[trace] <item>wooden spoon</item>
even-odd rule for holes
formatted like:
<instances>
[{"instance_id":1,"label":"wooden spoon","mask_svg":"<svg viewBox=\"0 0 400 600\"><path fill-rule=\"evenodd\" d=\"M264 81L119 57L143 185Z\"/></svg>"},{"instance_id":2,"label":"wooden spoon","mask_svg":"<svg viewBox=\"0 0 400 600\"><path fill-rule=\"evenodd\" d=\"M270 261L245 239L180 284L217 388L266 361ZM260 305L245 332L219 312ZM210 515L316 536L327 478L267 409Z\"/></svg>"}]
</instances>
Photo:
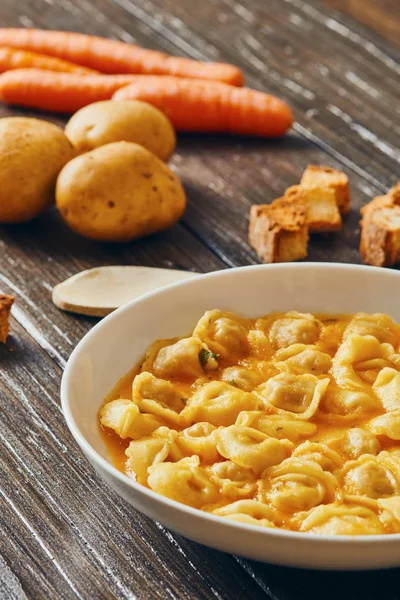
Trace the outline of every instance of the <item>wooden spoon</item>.
<instances>
[{"instance_id":1,"label":"wooden spoon","mask_svg":"<svg viewBox=\"0 0 400 600\"><path fill-rule=\"evenodd\" d=\"M93 316L104 316L123 305L149 292L171 283L192 278L200 275L196 273L180 270L134 266L104 266L83 271L71 277L53 288L52 299L55 305L64 310L76 313Z\"/></svg>"}]
</instances>

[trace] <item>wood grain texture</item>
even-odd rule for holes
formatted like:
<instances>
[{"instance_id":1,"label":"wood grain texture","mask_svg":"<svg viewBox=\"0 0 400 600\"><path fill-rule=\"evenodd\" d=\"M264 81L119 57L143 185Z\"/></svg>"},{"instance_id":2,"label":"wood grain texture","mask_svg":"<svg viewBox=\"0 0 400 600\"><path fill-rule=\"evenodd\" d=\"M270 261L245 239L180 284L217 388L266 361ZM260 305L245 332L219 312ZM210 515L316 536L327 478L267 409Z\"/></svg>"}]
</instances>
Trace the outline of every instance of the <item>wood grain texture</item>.
<instances>
[{"instance_id":1,"label":"wood grain texture","mask_svg":"<svg viewBox=\"0 0 400 600\"><path fill-rule=\"evenodd\" d=\"M125 264L191 269L200 272L216 270L225 267L223 263L184 227L179 225L162 234L126 245L102 245L80 238L65 226L53 209L31 224L18 226L0 227L0 289L18 297L14 312L15 317L36 339L39 344L49 353L59 366L63 367L73 348L95 320L72 317L55 307L50 300L53 286L80 271L100 265Z\"/></svg>"},{"instance_id":2,"label":"wood grain texture","mask_svg":"<svg viewBox=\"0 0 400 600\"><path fill-rule=\"evenodd\" d=\"M396 0L323 0L326 5L338 11L344 12L349 15L354 19L374 30L391 42L393 44L400 45L400 34L399 30L400 16L400 3Z\"/></svg>"},{"instance_id":3,"label":"wood grain texture","mask_svg":"<svg viewBox=\"0 0 400 600\"><path fill-rule=\"evenodd\" d=\"M270 201L297 181L308 163L328 164L349 173L354 205L340 234L312 237L309 259L358 262L358 207L386 189L399 177L399 112L397 87L400 70L397 49L358 22L316 0L209 0L195 5L187 0L9 0L1 0L0 26L22 26L72 30L107 36L190 57L234 62L244 69L249 85L278 94L293 106L297 121L291 134L279 141L190 135L181 136L172 165L186 184L189 206L182 222L170 231L123 246L98 244L79 238L62 223L53 209L29 225L0 228L0 290L17 295L11 339L6 347L0 345L0 396L2 428L0 520L4 535L0 539L4 562L0 562L0 598L14 599L185 598L308 600L361 597L366 599L399 600L398 571L375 574L326 574L261 565L204 548L168 532L129 507L101 482L68 434L58 402L61 372L72 349L97 320L62 313L51 304L51 287L80 270L104 264L131 264L192 269L200 272L259 262L247 243L248 206ZM0 106L0 116L35 113ZM61 124L63 120L50 115L39 115Z\"/></svg>"}]
</instances>

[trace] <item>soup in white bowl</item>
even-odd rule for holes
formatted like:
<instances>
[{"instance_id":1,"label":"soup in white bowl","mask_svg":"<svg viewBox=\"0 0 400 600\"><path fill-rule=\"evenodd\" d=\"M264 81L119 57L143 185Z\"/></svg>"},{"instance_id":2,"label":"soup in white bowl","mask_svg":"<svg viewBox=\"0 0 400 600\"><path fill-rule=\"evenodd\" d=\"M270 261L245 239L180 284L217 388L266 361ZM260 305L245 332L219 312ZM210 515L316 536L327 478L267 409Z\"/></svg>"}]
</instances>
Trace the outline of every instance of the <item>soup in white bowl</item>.
<instances>
[{"instance_id":1,"label":"soup in white bowl","mask_svg":"<svg viewBox=\"0 0 400 600\"><path fill-rule=\"evenodd\" d=\"M400 275L396 272L356 266L317 264L248 267L215 273L157 291L115 312L92 330L77 347L68 364L62 384L63 407L69 427L89 459L114 489L140 510L187 537L216 548L275 563L316 568L368 568L400 565L399 537L392 504L377 506L396 497L396 440L372 430L369 423L391 413L372 388L385 369L397 370L395 358L388 364L390 349L384 345L386 355L358 357L351 365L354 385L369 386L368 391L353 390L356 413L341 414L343 402L333 393L325 397L328 386L349 387L349 383L336 378L346 377L340 356L341 346L356 335L372 344L398 346L397 339L378 340L371 331L350 332L354 319L337 316L333 328L322 314L386 313L389 317L382 328L390 333L391 322L400 318L396 297L400 289ZM246 331L247 355L239 358L217 340L198 338L205 346L200 366L203 372L193 373L183 396L179 374L170 371L174 362L165 350L177 341L156 347L141 375L177 384L186 405L167 408L177 413L193 412L187 423L159 422L160 415L144 408L138 409L153 424L128 439L132 444L130 477L113 467L113 455L98 426L98 411L117 382L140 361L154 340L189 337L201 315L213 307L239 315L238 322ZM176 466L182 460L183 471L200 469L204 488L212 491L204 503L179 497L179 479L168 487L164 481L174 481ZM230 417L216 417L199 397L203 388L210 385L227 386L238 403ZM206 457L200 445L197 454L187 443L182 457L182 440L172 461L171 438L195 426L192 438L214 436ZM271 370L251 389L243 390L243 374L231 371L248 367L250 362L268 363ZM292 338L297 328L288 322L305 317L294 316L293 310L306 315L319 331L312 340ZM164 459L149 465L145 452L134 445L144 439L165 449L168 437L168 451ZM253 474L232 492L224 463L231 463ZM256 459L237 443L243 428L258 431L250 446L265 445ZM296 430L309 426L307 435L291 432L288 423L276 425L286 434L273 436L264 429L276 420L302 422ZM304 361L295 358L307 349L326 355L326 361ZM285 314L269 316L268 325L256 327L257 317L278 311ZM249 331L264 331L267 346L255 342ZM314 389L293 399L293 393L301 382ZM245 494L229 501L220 493L222 485L234 497L239 487ZM390 494L375 473L381 468L392 487ZM362 393L376 403L360 411ZM366 454L354 449L365 431ZM373 471L378 490L371 490L366 480ZM294 344L307 346L296 354ZM309 432L317 424L318 438ZM307 462L313 472L301 472ZM380 327L379 316L370 321ZM197 465L186 464L198 456ZM165 468L175 465L165 478ZM267 459L266 445L274 458ZM313 401L318 386L319 402ZM392 337L398 334L394 322ZM358 432L348 438L352 428Z\"/></svg>"}]
</instances>

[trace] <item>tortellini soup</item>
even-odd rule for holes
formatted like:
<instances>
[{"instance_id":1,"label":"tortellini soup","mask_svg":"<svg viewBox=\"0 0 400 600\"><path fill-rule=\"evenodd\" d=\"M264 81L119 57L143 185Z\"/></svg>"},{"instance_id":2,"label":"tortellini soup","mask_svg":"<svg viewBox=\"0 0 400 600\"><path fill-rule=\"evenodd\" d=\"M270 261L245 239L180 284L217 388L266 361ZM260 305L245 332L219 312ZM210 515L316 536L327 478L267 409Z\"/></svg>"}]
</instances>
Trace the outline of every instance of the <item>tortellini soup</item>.
<instances>
[{"instance_id":1,"label":"tortellini soup","mask_svg":"<svg viewBox=\"0 0 400 600\"><path fill-rule=\"evenodd\" d=\"M233 313L211 310L203 315L187 337L156 341L148 350L142 362L120 382L106 400L99 413L101 431L115 466L135 481L166 497L223 518L247 524L316 534L357 535L400 533L400 327L384 314L329 315L292 312L271 314L258 319L247 319Z\"/></svg>"}]
</instances>

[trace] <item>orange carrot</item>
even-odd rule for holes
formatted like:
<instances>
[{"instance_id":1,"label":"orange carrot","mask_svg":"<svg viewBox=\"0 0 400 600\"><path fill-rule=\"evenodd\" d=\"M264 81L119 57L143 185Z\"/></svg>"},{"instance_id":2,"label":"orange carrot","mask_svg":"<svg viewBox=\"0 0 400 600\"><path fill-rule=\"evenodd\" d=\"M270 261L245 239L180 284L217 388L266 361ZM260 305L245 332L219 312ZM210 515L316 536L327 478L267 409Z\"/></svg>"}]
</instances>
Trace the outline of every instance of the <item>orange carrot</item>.
<instances>
[{"instance_id":1,"label":"orange carrot","mask_svg":"<svg viewBox=\"0 0 400 600\"><path fill-rule=\"evenodd\" d=\"M141 76L131 84L117 91L112 100L140 99L155 106L165 113L177 130L197 132L218 132L273 137L282 135L292 124L293 118L291 111L286 103L273 96L246 88L239 88L216 82L170 77Z\"/></svg>"},{"instance_id":2,"label":"orange carrot","mask_svg":"<svg viewBox=\"0 0 400 600\"><path fill-rule=\"evenodd\" d=\"M57 57L104 73L115 74L127 73L136 74L165 74L174 76L215 80L238 86L243 85L243 75L239 68L232 65L222 63L202 62L180 57L170 56L161 52L145 49L134 45L119 41L81 34L62 31L52 31L33 29L22 29L0 28L0 45L30 50Z\"/></svg>"},{"instance_id":3,"label":"orange carrot","mask_svg":"<svg viewBox=\"0 0 400 600\"><path fill-rule=\"evenodd\" d=\"M70 72L82 74L97 73L94 70L84 67L79 66L68 61L63 60L34 52L7 47L0 47L0 73L10 70L22 68L36 68L62 72Z\"/></svg>"},{"instance_id":4,"label":"orange carrot","mask_svg":"<svg viewBox=\"0 0 400 600\"><path fill-rule=\"evenodd\" d=\"M18 69L8 71L0 75L0 100L8 104L13 104L43 110L62 113L71 113L93 102L110 99L116 90L134 81L137 77L142 78L147 76L89 74L84 76L73 73L66 73L36 69Z\"/></svg>"},{"instance_id":5,"label":"orange carrot","mask_svg":"<svg viewBox=\"0 0 400 600\"><path fill-rule=\"evenodd\" d=\"M168 116L175 128L181 131L222 132L275 137L281 135L291 126L293 118L291 111L287 104L275 97L264 93L246 88L238 88L218 82L165 76L115 75L90 75L83 76L72 73L54 72L36 69L17 69L0 74L0 100L7 103L56 112L73 112L93 102L112 98L116 100L125 99L140 99L156 106Z\"/></svg>"}]
</instances>

